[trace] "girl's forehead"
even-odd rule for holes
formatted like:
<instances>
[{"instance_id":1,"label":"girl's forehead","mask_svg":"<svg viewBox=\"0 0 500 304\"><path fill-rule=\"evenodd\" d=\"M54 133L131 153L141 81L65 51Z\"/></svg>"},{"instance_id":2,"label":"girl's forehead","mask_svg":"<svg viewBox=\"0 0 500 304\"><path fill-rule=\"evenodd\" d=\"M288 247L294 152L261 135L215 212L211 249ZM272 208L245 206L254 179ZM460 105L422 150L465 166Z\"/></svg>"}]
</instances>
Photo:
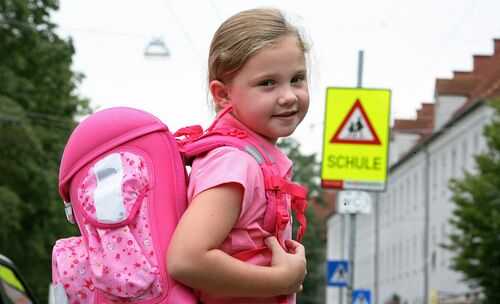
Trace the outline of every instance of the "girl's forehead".
<instances>
[{"instance_id":1,"label":"girl's forehead","mask_svg":"<svg viewBox=\"0 0 500 304\"><path fill-rule=\"evenodd\" d=\"M282 43L269 48L263 49L246 60L245 64L235 73L235 77L261 77L273 75L286 75L300 72L303 73L306 69L306 63L304 53L300 47L293 41L283 41Z\"/></svg>"},{"instance_id":2,"label":"girl's forehead","mask_svg":"<svg viewBox=\"0 0 500 304\"><path fill-rule=\"evenodd\" d=\"M305 52L300 43L295 37L291 36L287 36L279 38L263 47L257 51L246 58L241 68L242 68L250 61L255 60L256 57L261 58L265 58L271 54L289 51L296 53L300 53L303 56L305 56Z\"/></svg>"}]
</instances>

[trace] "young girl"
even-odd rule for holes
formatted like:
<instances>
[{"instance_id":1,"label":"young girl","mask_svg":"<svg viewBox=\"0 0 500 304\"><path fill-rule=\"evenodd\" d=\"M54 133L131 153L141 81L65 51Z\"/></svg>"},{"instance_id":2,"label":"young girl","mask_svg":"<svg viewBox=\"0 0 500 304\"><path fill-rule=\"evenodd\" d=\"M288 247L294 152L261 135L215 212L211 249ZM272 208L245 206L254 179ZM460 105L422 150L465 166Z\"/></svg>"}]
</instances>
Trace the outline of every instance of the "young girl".
<instances>
[{"instance_id":1,"label":"young girl","mask_svg":"<svg viewBox=\"0 0 500 304\"><path fill-rule=\"evenodd\" d=\"M177 280L199 291L202 303L273 303L282 302L295 303L295 293L301 290L306 271L306 264L304 247L291 239L291 227L289 222L280 236L281 243L262 227L266 202L263 175L257 162L247 153L232 147L219 147L193 161L188 192L189 207L182 218L171 241L168 254L168 273ZM217 126L228 126L243 130L263 147L278 164L281 176L290 180L292 163L275 145L279 137L290 136L303 119L308 109L309 99L305 55L307 48L297 29L289 24L277 9L253 9L236 14L225 21L214 35L209 52L209 88L218 111L232 104L232 112L222 117ZM237 258L238 253L266 246L270 249L256 254L245 262Z\"/></svg>"}]
</instances>

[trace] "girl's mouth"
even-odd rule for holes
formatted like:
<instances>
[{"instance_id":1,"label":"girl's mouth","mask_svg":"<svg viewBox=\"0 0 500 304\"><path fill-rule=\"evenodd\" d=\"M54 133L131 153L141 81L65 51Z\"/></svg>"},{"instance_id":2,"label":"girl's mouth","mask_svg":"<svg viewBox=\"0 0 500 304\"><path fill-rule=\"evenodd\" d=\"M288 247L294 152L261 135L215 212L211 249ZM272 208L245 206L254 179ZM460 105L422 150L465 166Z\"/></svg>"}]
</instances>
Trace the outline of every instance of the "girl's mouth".
<instances>
[{"instance_id":1,"label":"girl's mouth","mask_svg":"<svg viewBox=\"0 0 500 304\"><path fill-rule=\"evenodd\" d=\"M283 112L272 116L277 117L289 117L293 116L298 112L295 110L291 111L289 111Z\"/></svg>"}]
</instances>

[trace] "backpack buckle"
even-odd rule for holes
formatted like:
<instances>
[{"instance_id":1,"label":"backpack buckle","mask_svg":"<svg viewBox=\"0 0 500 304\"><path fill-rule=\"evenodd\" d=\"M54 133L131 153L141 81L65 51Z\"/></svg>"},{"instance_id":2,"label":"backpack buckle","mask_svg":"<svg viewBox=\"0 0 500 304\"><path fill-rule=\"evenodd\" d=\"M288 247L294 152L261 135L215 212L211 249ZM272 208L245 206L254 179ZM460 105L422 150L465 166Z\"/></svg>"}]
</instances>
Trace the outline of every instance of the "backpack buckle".
<instances>
[{"instance_id":1,"label":"backpack buckle","mask_svg":"<svg viewBox=\"0 0 500 304\"><path fill-rule=\"evenodd\" d=\"M277 215L276 221L276 225L279 231L283 231L290 220L290 217L287 211L285 210L277 210L276 217Z\"/></svg>"},{"instance_id":2,"label":"backpack buckle","mask_svg":"<svg viewBox=\"0 0 500 304\"><path fill-rule=\"evenodd\" d=\"M64 202L65 208L65 212L67 220L71 223L74 224L76 223L76 219L75 219L71 202Z\"/></svg>"},{"instance_id":3,"label":"backpack buckle","mask_svg":"<svg viewBox=\"0 0 500 304\"><path fill-rule=\"evenodd\" d=\"M267 190L276 190L280 189L283 183L282 182L283 179L278 175L271 175L273 176L268 176L264 178L265 188Z\"/></svg>"}]
</instances>

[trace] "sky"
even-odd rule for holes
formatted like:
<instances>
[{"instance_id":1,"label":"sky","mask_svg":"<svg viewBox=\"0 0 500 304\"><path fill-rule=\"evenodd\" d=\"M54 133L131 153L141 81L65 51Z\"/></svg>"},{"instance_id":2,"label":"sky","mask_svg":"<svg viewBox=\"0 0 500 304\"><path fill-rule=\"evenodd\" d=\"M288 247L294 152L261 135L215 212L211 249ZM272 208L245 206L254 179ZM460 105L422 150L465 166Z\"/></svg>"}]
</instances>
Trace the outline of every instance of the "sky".
<instances>
[{"instance_id":1,"label":"sky","mask_svg":"<svg viewBox=\"0 0 500 304\"><path fill-rule=\"evenodd\" d=\"M310 0L305 1L287 0L264 1L214 0L199 1L183 0L60 0L60 9L52 15L52 21L58 25L57 33L64 38L71 38L75 47L73 70L86 76L78 87L77 94L91 100L91 106L96 110L117 106L127 106L149 111L166 123L172 131L187 125L200 124L206 128L213 117L209 104L206 78L208 50L213 33L225 19L241 10L258 7L273 7L283 10L292 22L302 30L311 47L309 55L311 104L307 116L293 135L301 144L302 152L321 155L326 87L356 87L358 76L358 54L363 51L362 87L391 90L391 122L396 118L413 119L422 102L433 102L435 79L440 78L451 78L454 71L470 71L473 67L473 55L492 55L494 38L500 39L500 0L334 0L330 1ZM145 47L154 38L162 38L171 52L168 58L149 58L144 56Z\"/></svg>"}]
</instances>

